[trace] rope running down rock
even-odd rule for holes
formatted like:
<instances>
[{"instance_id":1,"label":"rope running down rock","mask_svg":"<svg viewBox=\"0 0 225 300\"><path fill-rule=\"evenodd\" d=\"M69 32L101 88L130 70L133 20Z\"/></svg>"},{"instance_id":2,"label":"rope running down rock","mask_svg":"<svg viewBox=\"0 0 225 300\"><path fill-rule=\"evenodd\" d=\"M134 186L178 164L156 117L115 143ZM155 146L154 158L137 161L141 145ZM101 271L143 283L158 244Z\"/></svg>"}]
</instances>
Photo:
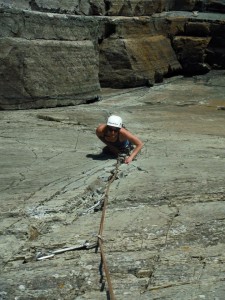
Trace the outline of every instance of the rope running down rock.
<instances>
[{"instance_id":1,"label":"rope running down rock","mask_svg":"<svg viewBox=\"0 0 225 300\"><path fill-rule=\"evenodd\" d=\"M103 228L105 219L106 207L108 202L108 198L109 190L110 186L114 180L115 180L118 173L119 167L122 161L124 161L124 157L123 156L119 156L117 160L116 166L113 172L111 177L109 179L105 194L102 211L101 221L100 224L98 236L98 245L100 249L101 261L101 265L103 266L108 286L108 290L109 298L111 300L115 300L115 296L114 294L112 285L110 275L107 264L104 252L102 235L103 233Z\"/></svg>"}]
</instances>

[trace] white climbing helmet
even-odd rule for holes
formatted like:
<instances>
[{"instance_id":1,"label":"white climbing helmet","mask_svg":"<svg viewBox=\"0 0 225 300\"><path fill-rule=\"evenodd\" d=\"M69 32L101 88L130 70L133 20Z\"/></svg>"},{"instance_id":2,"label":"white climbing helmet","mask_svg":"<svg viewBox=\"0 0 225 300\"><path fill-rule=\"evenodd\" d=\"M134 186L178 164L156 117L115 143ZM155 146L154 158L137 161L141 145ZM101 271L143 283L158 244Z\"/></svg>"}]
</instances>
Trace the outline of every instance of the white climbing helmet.
<instances>
[{"instance_id":1,"label":"white climbing helmet","mask_svg":"<svg viewBox=\"0 0 225 300\"><path fill-rule=\"evenodd\" d=\"M112 115L108 118L107 125L110 126L115 127L122 128L122 118L118 116L114 115Z\"/></svg>"}]
</instances>

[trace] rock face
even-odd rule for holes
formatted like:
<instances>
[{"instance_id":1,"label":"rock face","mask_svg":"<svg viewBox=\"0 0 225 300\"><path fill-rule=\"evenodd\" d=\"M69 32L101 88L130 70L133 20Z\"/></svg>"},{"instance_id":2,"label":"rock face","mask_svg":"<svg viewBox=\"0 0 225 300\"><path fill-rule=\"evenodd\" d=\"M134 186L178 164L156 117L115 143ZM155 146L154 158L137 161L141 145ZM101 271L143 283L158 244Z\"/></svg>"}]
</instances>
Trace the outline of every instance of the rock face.
<instances>
[{"instance_id":1,"label":"rock face","mask_svg":"<svg viewBox=\"0 0 225 300\"><path fill-rule=\"evenodd\" d=\"M79 104L97 98L100 92L100 86L98 76L98 61L94 44L90 37L90 33L87 28L83 27L85 21L81 24L81 20L73 20L72 18L68 21L65 17L42 14L35 14L27 12L22 13L15 11L7 13L2 12L1 21L1 48L0 55L1 59L0 74L0 107L4 109L40 107L53 107L59 105L64 105ZM94 20L87 20L86 22L92 23ZM74 25L72 29L70 27L71 23Z\"/></svg>"},{"instance_id":2,"label":"rock face","mask_svg":"<svg viewBox=\"0 0 225 300\"><path fill-rule=\"evenodd\" d=\"M98 65L92 41L81 41L77 42L65 41L64 42L39 40L31 41L24 39L6 38L0 41L1 52L0 57L2 64L0 71L0 86L1 108L11 108L51 107L59 105L70 105L83 103L93 95L94 98L99 89L97 69Z\"/></svg>"},{"instance_id":3,"label":"rock face","mask_svg":"<svg viewBox=\"0 0 225 300\"><path fill-rule=\"evenodd\" d=\"M87 241L94 246L96 242L102 216L101 203L108 191L108 198L102 236L105 256L116 300L163 300L224 299L225 289L225 237L224 233L225 219L225 174L224 170L225 156L225 133L224 129L225 103L224 71L216 71L192 78L178 76L168 79L162 84L157 84L150 88L142 87L131 89L103 89L103 100L89 105L38 110L1 111L0 118L0 194L0 298L6 300L16 299L71 300L97 299L104 300L109 299L105 271L102 275L100 252L85 247L55 255L48 259L36 260L43 255L51 255L52 251L74 246L80 247ZM128 165L116 165L116 160L102 154L103 143L95 137L95 128L112 113L120 114L127 128L142 139L145 145L137 159ZM109 182L116 171L115 181Z\"/></svg>"},{"instance_id":4,"label":"rock face","mask_svg":"<svg viewBox=\"0 0 225 300\"><path fill-rule=\"evenodd\" d=\"M174 11L178 10L185 11L191 11L195 10L202 11L207 11L221 13L225 12L225 0L132 0L128 1L122 0L83 0L73 0L54 1L48 0L44 1L38 0L30 0L32 1L20 0L16 1L10 0L2 0L0 4L3 7L17 8L21 9L44 12L65 14L88 15L128 16L147 16L165 11Z\"/></svg>"},{"instance_id":5,"label":"rock face","mask_svg":"<svg viewBox=\"0 0 225 300\"><path fill-rule=\"evenodd\" d=\"M159 13L164 11L173 10L174 5L175 1L173 0L146 0L142 1L138 0L124 1L117 0L113 1L108 1L108 5L109 9L107 11L107 15L111 15L130 16L128 17L135 16L149 16L155 13Z\"/></svg>"},{"instance_id":6,"label":"rock face","mask_svg":"<svg viewBox=\"0 0 225 300\"><path fill-rule=\"evenodd\" d=\"M200 11L210 10L215 6L223 6L223 2L207 1L160 1L96 1L66 1L60 2L44 1L34 1L2 2L0 13L1 60L0 71L0 109L16 109L50 107L70 105L92 102L101 98L101 87L128 88L126 87L151 86L156 82L162 82L163 78L179 74L192 75L205 73L212 69L223 69L225 65L224 48L224 15L202 12L195 14L191 12L171 11L175 9L179 10L185 9L190 11L198 7Z\"/></svg>"},{"instance_id":7,"label":"rock face","mask_svg":"<svg viewBox=\"0 0 225 300\"><path fill-rule=\"evenodd\" d=\"M115 19L112 23L114 30L112 34L103 40L99 47L100 51L99 78L102 87L112 87L116 88L141 86L146 85L151 85L158 81L162 80L163 76L168 74L170 72L178 72L181 70L181 66L175 54L170 41L165 35L158 33L154 28L154 22L150 19L140 20L133 19L125 20Z\"/></svg>"},{"instance_id":8,"label":"rock face","mask_svg":"<svg viewBox=\"0 0 225 300\"><path fill-rule=\"evenodd\" d=\"M178 59L182 66L183 73L189 75L199 74L208 72L211 69L224 69L225 64L224 45L224 37L225 23L218 20L216 15L212 14L208 21L204 20L208 15L203 13L195 19L187 20L186 18L182 20L182 17L178 22L178 18L168 18L171 26L168 31L172 37L172 42L173 48L176 53Z\"/></svg>"},{"instance_id":9,"label":"rock face","mask_svg":"<svg viewBox=\"0 0 225 300\"><path fill-rule=\"evenodd\" d=\"M177 53L180 61L183 67L185 74L190 75L204 73L202 74L207 73L210 69L210 67L205 64L206 50L209 44L210 40L210 38L193 37L184 37L180 36L174 38L173 43Z\"/></svg>"}]
</instances>

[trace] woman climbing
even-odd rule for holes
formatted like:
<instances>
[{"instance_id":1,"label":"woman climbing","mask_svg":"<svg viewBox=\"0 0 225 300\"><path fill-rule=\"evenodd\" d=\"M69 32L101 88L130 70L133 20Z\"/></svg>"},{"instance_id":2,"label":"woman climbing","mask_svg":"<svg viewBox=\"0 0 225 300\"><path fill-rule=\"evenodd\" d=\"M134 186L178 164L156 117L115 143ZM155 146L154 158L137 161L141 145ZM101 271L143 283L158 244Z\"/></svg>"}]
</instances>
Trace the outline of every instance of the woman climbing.
<instances>
[{"instance_id":1,"label":"woman climbing","mask_svg":"<svg viewBox=\"0 0 225 300\"><path fill-rule=\"evenodd\" d=\"M127 164L129 164L139 152L143 146L143 142L124 127L123 126L121 117L115 115L111 115L108 119L106 124L101 124L97 127L96 132L97 137L104 143L108 146L103 149L104 153L109 153L117 156L122 153L128 154L124 161Z\"/></svg>"}]
</instances>

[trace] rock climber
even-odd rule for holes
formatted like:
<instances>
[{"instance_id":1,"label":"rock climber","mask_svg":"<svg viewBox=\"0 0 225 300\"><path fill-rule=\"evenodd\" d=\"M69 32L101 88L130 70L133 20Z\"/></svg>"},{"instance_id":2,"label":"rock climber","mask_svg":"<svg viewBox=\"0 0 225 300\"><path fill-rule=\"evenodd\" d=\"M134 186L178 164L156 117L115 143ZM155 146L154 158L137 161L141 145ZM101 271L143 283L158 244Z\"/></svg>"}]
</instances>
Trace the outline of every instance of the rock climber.
<instances>
[{"instance_id":1,"label":"rock climber","mask_svg":"<svg viewBox=\"0 0 225 300\"><path fill-rule=\"evenodd\" d=\"M122 119L121 117L115 115L111 115L108 119L106 124L101 124L97 127L96 132L97 137L104 143L107 145L103 150L104 153L111 154L115 155L116 157L121 154L125 154L127 155L124 160L125 163L128 164L132 161L139 152L144 145L142 141L123 126Z\"/></svg>"}]
</instances>

